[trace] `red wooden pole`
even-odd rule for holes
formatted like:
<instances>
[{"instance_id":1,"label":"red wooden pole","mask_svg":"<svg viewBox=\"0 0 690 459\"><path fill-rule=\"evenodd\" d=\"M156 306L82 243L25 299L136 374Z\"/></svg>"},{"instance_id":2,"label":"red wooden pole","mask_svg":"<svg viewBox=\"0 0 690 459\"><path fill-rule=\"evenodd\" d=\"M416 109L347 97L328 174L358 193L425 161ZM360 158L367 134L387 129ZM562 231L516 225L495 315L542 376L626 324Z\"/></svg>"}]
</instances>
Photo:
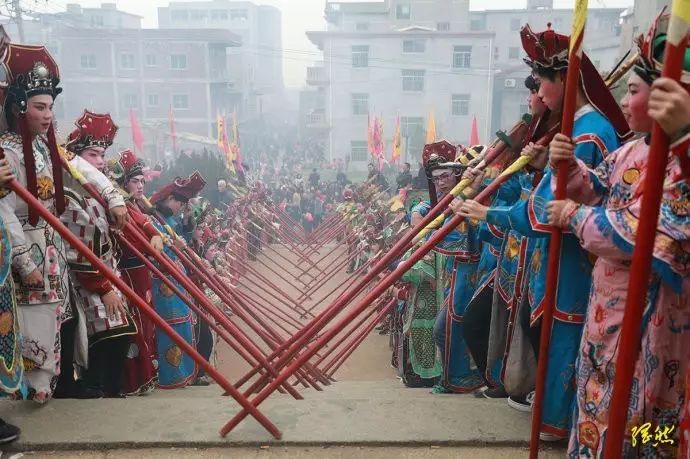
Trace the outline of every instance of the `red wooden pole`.
<instances>
[{"instance_id":1,"label":"red wooden pole","mask_svg":"<svg viewBox=\"0 0 690 459\"><path fill-rule=\"evenodd\" d=\"M222 375L211 365L188 343L174 331L170 325L166 322L119 277L92 252L55 216L38 201L33 195L13 178L6 186L14 191L17 196L24 201L33 209L64 239L78 251L105 277L120 291L133 301L134 305L142 312L162 331L191 358L244 408L268 431L277 439L281 438L282 434L274 424L267 418Z\"/></svg>"}]
</instances>

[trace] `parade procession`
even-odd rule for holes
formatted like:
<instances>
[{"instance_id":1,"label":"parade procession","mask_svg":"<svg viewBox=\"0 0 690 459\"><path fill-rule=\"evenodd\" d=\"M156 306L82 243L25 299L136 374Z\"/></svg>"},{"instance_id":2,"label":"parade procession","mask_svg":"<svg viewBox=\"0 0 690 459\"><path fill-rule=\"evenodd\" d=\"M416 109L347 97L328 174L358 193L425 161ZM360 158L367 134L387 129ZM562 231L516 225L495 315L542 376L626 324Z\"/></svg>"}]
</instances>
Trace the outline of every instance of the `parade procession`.
<instances>
[{"instance_id":1,"label":"parade procession","mask_svg":"<svg viewBox=\"0 0 690 459\"><path fill-rule=\"evenodd\" d=\"M64 45L56 55L50 43L22 42L5 27L0 34L0 367L0 444L5 452L110 449L114 457L149 457L149 450L118 456L117 448L220 447L271 445L375 447L367 454L303 451L297 457L444 457L690 458L690 0L671 0L643 18L628 51L609 68L601 68L586 46L593 6L580 0L568 1L572 23L548 20L551 9L541 9L547 27L523 21L508 31L519 56L524 113L506 122L482 144L475 117L469 135L452 132L443 116L430 116L421 144L407 121L384 133L383 115L366 114L365 140L338 146L339 133L330 132L330 150L312 139L258 130L230 107L209 126L215 136L200 151L179 145L202 138L176 130L171 105L166 144L172 146L165 163L151 137L145 147L134 108L126 114L109 106L79 106L71 124L56 122L75 92L87 92L101 80L71 82L64 68ZM409 20L411 4L385 0L380 8ZM347 14L349 6L328 1L325 15ZM394 65L394 61L366 56L373 68ZM426 447L427 451L387 451L394 445ZM394 33L430 34L420 25ZM343 159L331 153L353 146L353 154ZM200 451L185 450L185 457L204 457ZM245 454L227 449L217 457ZM353 155L361 146L364 162Z\"/></svg>"}]
</instances>

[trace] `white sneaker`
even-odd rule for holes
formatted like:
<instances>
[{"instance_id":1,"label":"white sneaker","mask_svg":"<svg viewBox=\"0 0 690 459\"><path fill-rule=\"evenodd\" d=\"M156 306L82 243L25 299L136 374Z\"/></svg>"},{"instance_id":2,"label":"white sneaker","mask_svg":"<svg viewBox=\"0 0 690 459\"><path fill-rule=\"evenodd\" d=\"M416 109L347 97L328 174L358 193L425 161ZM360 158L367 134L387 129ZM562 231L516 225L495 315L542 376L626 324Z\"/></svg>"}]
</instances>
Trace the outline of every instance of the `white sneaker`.
<instances>
[{"instance_id":1,"label":"white sneaker","mask_svg":"<svg viewBox=\"0 0 690 459\"><path fill-rule=\"evenodd\" d=\"M548 433L544 432L540 432L539 436L541 441L548 442L556 442L564 440L568 437Z\"/></svg>"}]
</instances>

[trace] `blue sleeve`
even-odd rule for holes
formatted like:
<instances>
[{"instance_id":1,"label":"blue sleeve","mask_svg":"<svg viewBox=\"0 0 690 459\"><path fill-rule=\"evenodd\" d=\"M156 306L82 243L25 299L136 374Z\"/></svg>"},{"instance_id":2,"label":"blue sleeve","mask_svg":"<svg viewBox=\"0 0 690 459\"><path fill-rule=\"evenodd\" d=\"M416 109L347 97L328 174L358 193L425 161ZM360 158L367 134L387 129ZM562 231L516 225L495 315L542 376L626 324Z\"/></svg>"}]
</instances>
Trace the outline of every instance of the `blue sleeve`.
<instances>
[{"instance_id":1,"label":"blue sleeve","mask_svg":"<svg viewBox=\"0 0 690 459\"><path fill-rule=\"evenodd\" d=\"M511 205L518 201L521 195L522 186L521 186L519 174L513 174L504 184L500 186L495 198L496 201L500 201L506 205Z\"/></svg>"},{"instance_id":2,"label":"blue sleeve","mask_svg":"<svg viewBox=\"0 0 690 459\"><path fill-rule=\"evenodd\" d=\"M533 230L528 216L528 201L521 200L512 206L502 206L490 208L487 214L487 222L503 228L515 230L522 235L528 237L548 237L550 233L538 232Z\"/></svg>"}]
</instances>

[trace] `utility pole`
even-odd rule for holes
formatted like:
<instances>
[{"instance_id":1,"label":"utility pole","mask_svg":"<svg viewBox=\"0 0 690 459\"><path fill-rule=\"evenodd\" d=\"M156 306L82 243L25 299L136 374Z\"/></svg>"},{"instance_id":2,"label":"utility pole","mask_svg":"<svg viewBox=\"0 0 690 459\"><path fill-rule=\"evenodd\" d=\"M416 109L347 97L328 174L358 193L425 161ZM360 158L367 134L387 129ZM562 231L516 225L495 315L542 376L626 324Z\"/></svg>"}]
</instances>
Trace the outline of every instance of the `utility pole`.
<instances>
[{"instance_id":1,"label":"utility pole","mask_svg":"<svg viewBox=\"0 0 690 459\"><path fill-rule=\"evenodd\" d=\"M14 13L14 19L15 19L18 31L20 42L24 43L25 41L21 8L20 0L12 0L12 4Z\"/></svg>"}]
</instances>

